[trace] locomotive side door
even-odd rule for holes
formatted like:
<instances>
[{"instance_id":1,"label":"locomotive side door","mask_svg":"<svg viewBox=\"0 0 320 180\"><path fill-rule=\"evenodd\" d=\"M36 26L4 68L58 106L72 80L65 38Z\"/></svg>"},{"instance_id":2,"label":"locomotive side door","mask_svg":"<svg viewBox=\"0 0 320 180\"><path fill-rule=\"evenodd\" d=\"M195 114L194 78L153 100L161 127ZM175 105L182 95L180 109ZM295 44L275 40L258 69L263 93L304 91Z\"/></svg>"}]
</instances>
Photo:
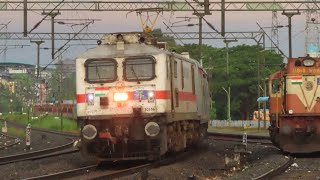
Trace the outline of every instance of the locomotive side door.
<instances>
[{"instance_id":1,"label":"locomotive side door","mask_svg":"<svg viewBox=\"0 0 320 180\"><path fill-rule=\"evenodd\" d=\"M172 56L170 58L170 81L171 91L170 89L171 97L171 111L174 119L174 115L173 115L179 106L179 97L178 80L178 59L177 59Z\"/></svg>"}]
</instances>

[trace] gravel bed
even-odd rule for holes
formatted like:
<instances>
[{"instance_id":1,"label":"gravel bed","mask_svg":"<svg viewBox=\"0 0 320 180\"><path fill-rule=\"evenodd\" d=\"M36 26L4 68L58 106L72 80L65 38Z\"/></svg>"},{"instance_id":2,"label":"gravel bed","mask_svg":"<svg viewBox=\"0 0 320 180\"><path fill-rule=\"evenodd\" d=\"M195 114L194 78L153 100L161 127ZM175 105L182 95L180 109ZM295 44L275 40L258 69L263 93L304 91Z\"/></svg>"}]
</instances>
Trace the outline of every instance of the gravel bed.
<instances>
[{"instance_id":1,"label":"gravel bed","mask_svg":"<svg viewBox=\"0 0 320 180\"><path fill-rule=\"evenodd\" d=\"M14 137L8 136L7 136L3 134L0 134L0 149L8 148L9 147L19 141L20 140Z\"/></svg>"},{"instance_id":2,"label":"gravel bed","mask_svg":"<svg viewBox=\"0 0 320 180\"><path fill-rule=\"evenodd\" d=\"M315 154L311 155L308 155L308 157L303 157L299 156L295 158L294 162L285 172L278 176L274 178L275 180L290 179L309 180L320 180L320 156Z\"/></svg>"},{"instance_id":3,"label":"gravel bed","mask_svg":"<svg viewBox=\"0 0 320 180\"><path fill-rule=\"evenodd\" d=\"M252 154L251 155L247 155L246 160L246 161L243 166L239 171L233 172L229 178L226 179L230 180L249 179L251 179L256 178L272 170L277 168L286 163L289 159L287 156L282 155L280 151L274 147L273 146L257 145L250 145L250 150L252 150Z\"/></svg>"},{"instance_id":4,"label":"gravel bed","mask_svg":"<svg viewBox=\"0 0 320 180\"><path fill-rule=\"evenodd\" d=\"M235 145L240 143L211 140L207 140L200 146L198 151L189 157L177 162L176 163L149 170L147 179L154 180L188 179L192 179L194 176L197 180L218 179L251 179L257 177L270 171L270 170L279 166L287 160L279 151L271 146L255 145L248 144L248 150L252 152L252 154L242 155L241 161L242 163L234 168L225 166L225 154L229 154L229 151L233 150ZM137 179L141 178L142 173L137 173L130 176L120 178L120 180Z\"/></svg>"},{"instance_id":5,"label":"gravel bed","mask_svg":"<svg viewBox=\"0 0 320 180\"><path fill-rule=\"evenodd\" d=\"M95 162L91 162L83 159L80 154L81 153L74 153L72 154L62 155L54 157L36 160L30 161L24 161L0 166L0 174L2 175L1 179L21 179L28 178L36 176L45 175L57 172L65 171L90 165L95 164Z\"/></svg>"},{"instance_id":6,"label":"gravel bed","mask_svg":"<svg viewBox=\"0 0 320 180\"><path fill-rule=\"evenodd\" d=\"M31 148L30 152L35 151L51 148L69 143L71 141L65 137L50 133L47 133L34 130L31 130ZM21 143L7 148L8 149L1 149L0 152L0 157L18 154L25 153L26 151L26 146L25 139L24 137L20 137ZM16 136L14 135L12 134L12 136Z\"/></svg>"}]
</instances>

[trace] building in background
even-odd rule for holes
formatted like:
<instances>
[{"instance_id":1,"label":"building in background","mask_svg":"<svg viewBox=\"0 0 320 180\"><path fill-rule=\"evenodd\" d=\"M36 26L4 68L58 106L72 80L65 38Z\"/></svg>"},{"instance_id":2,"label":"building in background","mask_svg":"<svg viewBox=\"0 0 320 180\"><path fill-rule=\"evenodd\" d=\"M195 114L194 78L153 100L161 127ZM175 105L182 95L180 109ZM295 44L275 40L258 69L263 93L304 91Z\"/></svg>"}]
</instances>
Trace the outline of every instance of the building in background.
<instances>
[{"instance_id":1,"label":"building in background","mask_svg":"<svg viewBox=\"0 0 320 180\"><path fill-rule=\"evenodd\" d=\"M264 109L260 109L260 110L259 112L258 110L253 112L252 120L256 120L256 122L259 118L259 113L260 111L260 120L264 120ZM266 120L269 121L270 119L269 113L269 109L266 109Z\"/></svg>"}]
</instances>

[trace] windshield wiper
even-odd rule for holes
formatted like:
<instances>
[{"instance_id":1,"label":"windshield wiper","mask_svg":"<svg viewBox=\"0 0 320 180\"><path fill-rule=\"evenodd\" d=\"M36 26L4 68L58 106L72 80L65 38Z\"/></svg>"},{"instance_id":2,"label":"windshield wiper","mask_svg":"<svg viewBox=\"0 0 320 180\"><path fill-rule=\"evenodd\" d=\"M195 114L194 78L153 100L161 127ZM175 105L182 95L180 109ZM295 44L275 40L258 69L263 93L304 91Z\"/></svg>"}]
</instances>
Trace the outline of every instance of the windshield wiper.
<instances>
[{"instance_id":1,"label":"windshield wiper","mask_svg":"<svg viewBox=\"0 0 320 180\"><path fill-rule=\"evenodd\" d=\"M131 66L131 70L134 75L136 79L138 84L140 84L139 78L138 77L135 71L134 70L133 66Z\"/></svg>"},{"instance_id":2,"label":"windshield wiper","mask_svg":"<svg viewBox=\"0 0 320 180\"><path fill-rule=\"evenodd\" d=\"M96 73L98 76L100 81L100 79L101 79L98 68L97 63L96 65Z\"/></svg>"}]
</instances>

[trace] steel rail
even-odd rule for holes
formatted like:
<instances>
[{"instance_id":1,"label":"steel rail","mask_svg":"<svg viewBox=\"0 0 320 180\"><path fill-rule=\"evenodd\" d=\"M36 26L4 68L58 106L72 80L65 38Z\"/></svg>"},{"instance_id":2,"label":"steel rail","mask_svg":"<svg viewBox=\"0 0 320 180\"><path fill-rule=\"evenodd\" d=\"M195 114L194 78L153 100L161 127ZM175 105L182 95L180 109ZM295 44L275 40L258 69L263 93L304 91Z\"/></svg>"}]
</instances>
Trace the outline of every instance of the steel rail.
<instances>
[{"instance_id":1,"label":"steel rail","mask_svg":"<svg viewBox=\"0 0 320 180\"><path fill-rule=\"evenodd\" d=\"M74 1L50 1L50 2L41 0L43 1L27 1L27 10L44 12L45 11L49 11L55 8L59 11L128 11L133 11L137 9L160 8L164 11L188 11L193 12L194 10L184 1L109 1L105 0L101 1L82 1L78 0ZM224 11L280 11L289 10L296 11L315 10L319 10L320 1L315 1L311 0L305 1L299 0L301 1L270 1L259 1L226 1L224 7ZM22 0L20 1L6 1L2 0L0 3L0 11L23 11L24 4ZM212 11L222 11L222 5L221 1L210 1L209 10ZM204 7L199 5L198 3L190 0L189 2L196 11L200 12L204 11Z\"/></svg>"},{"instance_id":2,"label":"steel rail","mask_svg":"<svg viewBox=\"0 0 320 180\"><path fill-rule=\"evenodd\" d=\"M208 132L207 138L222 141L240 142L243 142L243 135L239 134L232 134L214 133L210 132L209 134ZM271 142L269 137L265 136L249 135L247 135L247 143L250 144L259 144L268 145L272 145L272 142ZM267 141L262 141L265 140Z\"/></svg>"},{"instance_id":3,"label":"steel rail","mask_svg":"<svg viewBox=\"0 0 320 180\"><path fill-rule=\"evenodd\" d=\"M289 156L289 157L288 161L283 164L279 167L275 169L273 169L270 171L258 177L254 178L254 180L263 180L270 179L276 176L281 174L282 173L293 163L294 159L293 157Z\"/></svg>"},{"instance_id":4,"label":"steel rail","mask_svg":"<svg viewBox=\"0 0 320 180\"><path fill-rule=\"evenodd\" d=\"M74 141L73 139L69 139L72 141L68 143L63 145L45 149L31 152L19 154L8 156L0 157L0 165L2 165L15 162L28 160L31 158L37 157L40 156L47 154L52 153L63 150L73 147Z\"/></svg>"},{"instance_id":5,"label":"steel rail","mask_svg":"<svg viewBox=\"0 0 320 180\"><path fill-rule=\"evenodd\" d=\"M228 133L216 132L211 131L207 132L208 135L215 136L230 137L238 138L242 138L243 136L243 134L237 133ZM251 134L247 134L247 138L250 139L263 139L270 140L270 137L266 135L261 135Z\"/></svg>"},{"instance_id":6,"label":"steel rail","mask_svg":"<svg viewBox=\"0 0 320 180\"><path fill-rule=\"evenodd\" d=\"M170 156L169 158L163 159L159 161L154 162L136 166L133 167L120 170L116 170L111 172L106 172L102 170L97 170L98 174L93 177L89 178L92 179L112 179L121 177L135 173L148 171L150 169L158 167L166 164L175 162L180 159L182 158L189 157L187 156L194 151L189 151L185 152L176 156ZM91 171L91 170L95 170L99 166L97 165L92 165L92 166L75 169L56 173L40 176L27 178L28 180L33 179L60 179L73 177L77 175L83 175Z\"/></svg>"},{"instance_id":7,"label":"steel rail","mask_svg":"<svg viewBox=\"0 0 320 180\"><path fill-rule=\"evenodd\" d=\"M98 166L98 164L94 165L92 165L80 168L69 170L67 171L59 172L51 174L40 176L35 177L25 178L25 180L46 179L61 179L71 177L73 176L85 174L91 171L91 170L95 170Z\"/></svg>"}]
</instances>

